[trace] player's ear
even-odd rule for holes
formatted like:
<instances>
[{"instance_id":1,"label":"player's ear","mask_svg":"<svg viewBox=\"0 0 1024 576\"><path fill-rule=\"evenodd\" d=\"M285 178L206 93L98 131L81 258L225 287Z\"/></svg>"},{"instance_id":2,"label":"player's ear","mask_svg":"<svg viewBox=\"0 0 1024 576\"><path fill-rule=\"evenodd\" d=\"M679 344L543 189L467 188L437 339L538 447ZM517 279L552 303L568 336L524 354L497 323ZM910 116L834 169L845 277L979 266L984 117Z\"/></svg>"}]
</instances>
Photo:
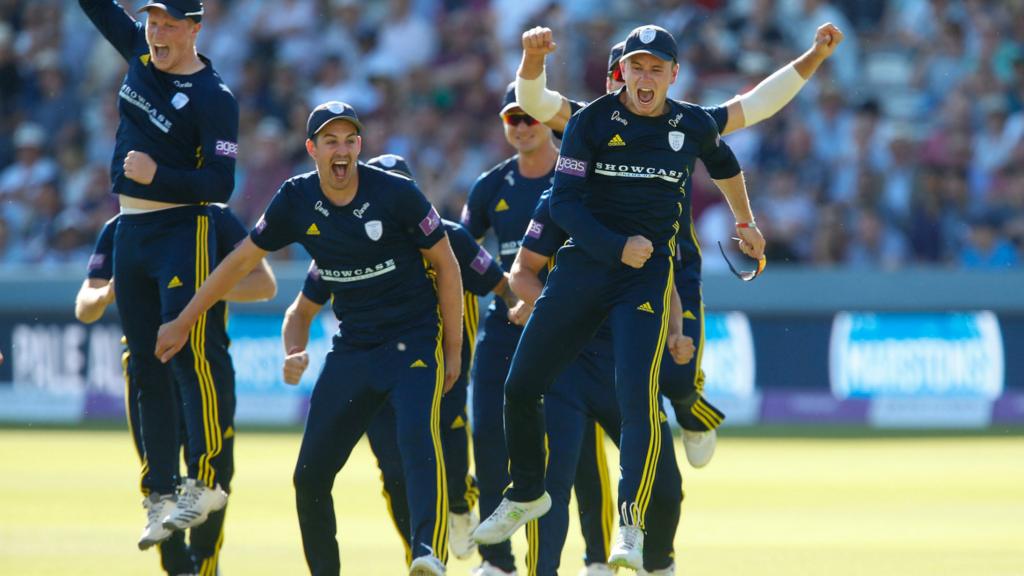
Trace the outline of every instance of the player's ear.
<instances>
[{"instance_id":1,"label":"player's ear","mask_svg":"<svg viewBox=\"0 0 1024 576\"><path fill-rule=\"evenodd\" d=\"M306 138L305 145L307 152L311 158L315 159L315 142L311 139Z\"/></svg>"},{"instance_id":2,"label":"player's ear","mask_svg":"<svg viewBox=\"0 0 1024 576\"><path fill-rule=\"evenodd\" d=\"M671 82L669 83L674 83L676 81L680 67L679 63L675 62L672 67L672 75Z\"/></svg>"},{"instance_id":3,"label":"player's ear","mask_svg":"<svg viewBox=\"0 0 1024 576\"><path fill-rule=\"evenodd\" d=\"M202 22L194 22L191 32L191 36L193 41L195 41L199 32L202 27Z\"/></svg>"}]
</instances>

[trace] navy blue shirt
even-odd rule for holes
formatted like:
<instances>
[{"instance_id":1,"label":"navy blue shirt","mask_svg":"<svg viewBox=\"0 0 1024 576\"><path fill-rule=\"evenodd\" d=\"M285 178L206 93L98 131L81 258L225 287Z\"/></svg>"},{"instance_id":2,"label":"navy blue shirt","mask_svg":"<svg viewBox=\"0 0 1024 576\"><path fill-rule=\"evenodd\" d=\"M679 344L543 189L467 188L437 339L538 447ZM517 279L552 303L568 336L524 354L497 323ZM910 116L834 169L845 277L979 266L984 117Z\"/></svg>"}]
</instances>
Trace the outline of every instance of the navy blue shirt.
<instances>
[{"instance_id":1,"label":"navy blue shirt","mask_svg":"<svg viewBox=\"0 0 1024 576\"><path fill-rule=\"evenodd\" d=\"M82 9L103 35L128 62L128 71L118 93L119 122L111 168L112 191L117 194L157 201L184 204L227 201L234 187L234 174L238 145L239 108L234 96L214 70L209 60L200 56L206 67L190 75L167 74L158 70L151 64L143 23L135 20L115 0L79 0ZM158 167L151 185L144 185L125 178L123 168L124 158L130 150L144 152L153 158Z\"/></svg>"},{"instance_id":2,"label":"navy blue shirt","mask_svg":"<svg viewBox=\"0 0 1024 576\"><path fill-rule=\"evenodd\" d=\"M714 179L734 177L738 172L734 155L720 139L718 126L713 118L700 106L668 99L668 113L657 117L634 116L619 100L621 91L603 96L575 113L568 122L557 165L551 202L552 216L577 244L593 257L610 265L619 265L623 246L630 235L643 235L654 244L655 254L668 255L673 252L675 236L683 213L686 188L697 158L701 158Z\"/></svg>"},{"instance_id":3,"label":"navy blue shirt","mask_svg":"<svg viewBox=\"0 0 1024 576\"><path fill-rule=\"evenodd\" d=\"M480 176L472 187L462 213L462 223L474 239L482 238L490 228L494 230L499 246L499 258L504 270L510 270L539 198L543 191L551 187L553 172L538 178L523 178L518 169L518 155L505 160ZM507 308L501 298L494 298L488 312L488 327L494 322L507 328L519 328L507 322Z\"/></svg>"},{"instance_id":4,"label":"navy blue shirt","mask_svg":"<svg viewBox=\"0 0 1024 576\"><path fill-rule=\"evenodd\" d=\"M315 171L293 177L283 183L249 236L257 246L268 251L277 250L298 241L313 258L320 275L331 289L334 313L340 321L342 338L353 344L379 344L410 328L439 321L437 294L420 250L432 247L446 235L438 213L411 180L358 163L359 187L352 201L344 206L334 205L321 191L319 177Z\"/></svg>"},{"instance_id":5,"label":"navy blue shirt","mask_svg":"<svg viewBox=\"0 0 1024 576\"><path fill-rule=\"evenodd\" d=\"M226 205L215 204L208 207L213 224L214 232L216 236L217 257L218 263L247 236L248 230ZM113 279L113 263L114 237L117 225L120 220L120 214L106 222L101 230L92 254L87 265L87 277L108 280Z\"/></svg>"}]
</instances>

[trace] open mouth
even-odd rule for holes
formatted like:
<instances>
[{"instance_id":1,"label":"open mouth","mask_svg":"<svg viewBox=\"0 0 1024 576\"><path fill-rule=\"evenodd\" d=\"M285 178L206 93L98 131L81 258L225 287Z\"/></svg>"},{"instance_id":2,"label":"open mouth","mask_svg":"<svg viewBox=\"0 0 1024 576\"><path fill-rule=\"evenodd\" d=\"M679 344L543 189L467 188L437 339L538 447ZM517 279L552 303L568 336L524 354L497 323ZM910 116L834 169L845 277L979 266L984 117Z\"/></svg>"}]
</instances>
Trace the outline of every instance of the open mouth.
<instances>
[{"instance_id":1,"label":"open mouth","mask_svg":"<svg viewBox=\"0 0 1024 576\"><path fill-rule=\"evenodd\" d=\"M649 104L653 102L655 94L653 90L645 89L638 89L637 93L637 97L640 102L644 104Z\"/></svg>"},{"instance_id":2,"label":"open mouth","mask_svg":"<svg viewBox=\"0 0 1024 576\"><path fill-rule=\"evenodd\" d=\"M344 180L347 175L349 168L349 160L339 160L331 163L331 172L335 179L340 180Z\"/></svg>"},{"instance_id":3,"label":"open mouth","mask_svg":"<svg viewBox=\"0 0 1024 576\"><path fill-rule=\"evenodd\" d=\"M153 53L155 58L159 59L163 59L169 56L170 51L168 46L164 45L153 45Z\"/></svg>"}]
</instances>

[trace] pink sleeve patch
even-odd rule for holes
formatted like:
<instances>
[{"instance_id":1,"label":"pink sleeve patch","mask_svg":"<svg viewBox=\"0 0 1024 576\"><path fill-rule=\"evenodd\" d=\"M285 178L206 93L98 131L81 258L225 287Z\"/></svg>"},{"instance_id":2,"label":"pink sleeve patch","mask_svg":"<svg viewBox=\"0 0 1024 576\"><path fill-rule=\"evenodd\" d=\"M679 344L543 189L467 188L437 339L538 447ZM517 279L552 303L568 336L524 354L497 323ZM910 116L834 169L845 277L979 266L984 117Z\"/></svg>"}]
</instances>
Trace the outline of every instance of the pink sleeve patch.
<instances>
[{"instance_id":1,"label":"pink sleeve patch","mask_svg":"<svg viewBox=\"0 0 1024 576\"><path fill-rule=\"evenodd\" d=\"M87 269L90 271L96 270L104 266L106 255L99 253L95 253L97 254L92 254L88 262Z\"/></svg>"},{"instance_id":2,"label":"pink sleeve patch","mask_svg":"<svg viewBox=\"0 0 1024 576\"><path fill-rule=\"evenodd\" d=\"M221 140L217 140L215 147L215 155L227 157L234 159L237 158L238 148L238 143Z\"/></svg>"},{"instance_id":3,"label":"pink sleeve patch","mask_svg":"<svg viewBox=\"0 0 1024 576\"><path fill-rule=\"evenodd\" d=\"M422 233L426 236L428 236L436 230L440 226L441 220L439 215L435 208L432 205L430 210L423 220L419 223L419 227Z\"/></svg>"},{"instance_id":4,"label":"pink sleeve patch","mask_svg":"<svg viewBox=\"0 0 1024 576\"><path fill-rule=\"evenodd\" d=\"M493 259L490 253L485 249L481 247L477 255L471 263L470 267L476 272L481 275L485 274Z\"/></svg>"},{"instance_id":5,"label":"pink sleeve patch","mask_svg":"<svg viewBox=\"0 0 1024 576\"><path fill-rule=\"evenodd\" d=\"M535 239L539 239L543 232L544 224L535 220L531 220L529 224L527 232L527 236Z\"/></svg>"}]
</instances>

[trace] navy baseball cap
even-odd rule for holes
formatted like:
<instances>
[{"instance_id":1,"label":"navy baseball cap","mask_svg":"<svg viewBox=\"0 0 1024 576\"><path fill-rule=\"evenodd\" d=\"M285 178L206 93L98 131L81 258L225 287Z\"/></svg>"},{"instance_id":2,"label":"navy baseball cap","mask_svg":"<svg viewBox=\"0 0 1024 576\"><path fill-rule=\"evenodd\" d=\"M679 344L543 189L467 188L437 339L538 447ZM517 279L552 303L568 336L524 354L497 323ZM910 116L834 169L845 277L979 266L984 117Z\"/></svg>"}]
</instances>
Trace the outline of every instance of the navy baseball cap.
<instances>
[{"instance_id":1,"label":"navy baseball cap","mask_svg":"<svg viewBox=\"0 0 1024 576\"><path fill-rule=\"evenodd\" d=\"M650 54L662 60L677 62L677 44L672 34L663 28L653 25L646 25L634 29L625 40L624 52L620 59L625 59L640 52Z\"/></svg>"},{"instance_id":2,"label":"navy baseball cap","mask_svg":"<svg viewBox=\"0 0 1024 576\"><path fill-rule=\"evenodd\" d=\"M625 41L620 41L611 48L608 59L608 72L612 72L617 67L625 48Z\"/></svg>"},{"instance_id":3,"label":"navy baseball cap","mask_svg":"<svg viewBox=\"0 0 1024 576\"><path fill-rule=\"evenodd\" d=\"M516 99L515 86L515 81L508 84L503 100L502 108L499 112L499 116L504 116L511 108L520 107Z\"/></svg>"},{"instance_id":4,"label":"navy baseball cap","mask_svg":"<svg viewBox=\"0 0 1024 576\"><path fill-rule=\"evenodd\" d=\"M140 13L148 10L151 8L159 8L164 10L173 17L177 19L181 19L190 18L197 22L200 22L204 13L203 5L201 0L164 0L160 2L149 2L137 11Z\"/></svg>"},{"instance_id":5,"label":"navy baseball cap","mask_svg":"<svg viewBox=\"0 0 1024 576\"><path fill-rule=\"evenodd\" d=\"M396 173L414 180L410 167L407 162L402 156L393 154L384 154L373 158L366 162L367 165L379 168L388 172Z\"/></svg>"},{"instance_id":6,"label":"navy baseball cap","mask_svg":"<svg viewBox=\"0 0 1024 576\"><path fill-rule=\"evenodd\" d=\"M357 135L363 131L363 127L356 114L354 109L349 104L338 101L328 101L317 106L311 113L307 121L307 137L312 140L315 136L325 125L334 120L339 119L343 119L353 124L357 128Z\"/></svg>"}]
</instances>

